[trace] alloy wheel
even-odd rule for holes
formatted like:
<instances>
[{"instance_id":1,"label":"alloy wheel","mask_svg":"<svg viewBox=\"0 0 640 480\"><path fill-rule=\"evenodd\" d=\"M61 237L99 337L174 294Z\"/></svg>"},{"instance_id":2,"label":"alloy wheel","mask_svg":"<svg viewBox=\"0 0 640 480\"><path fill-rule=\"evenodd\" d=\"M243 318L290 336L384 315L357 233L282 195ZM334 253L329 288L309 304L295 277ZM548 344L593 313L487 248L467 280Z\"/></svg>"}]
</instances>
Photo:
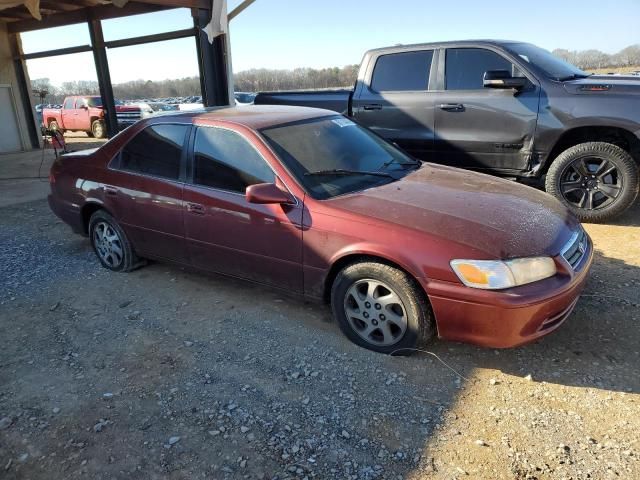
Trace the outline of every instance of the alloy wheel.
<instances>
[{"instance_id":1,"label":"alloy wheel","mask_svg":"<svg viewBox=\"0 0 640 480\"><path fill-rule=\"evenodd\" d=\"M560 177L559 184L561 194L566 201L577 208L591 210L604 208L616 201L623 189L622 178L616 166L609 160L597 157L587 156L575 160L566 166Z\"/></svg>"},{"instance_id":2,"label":"alloy wheel","mask_svg":"<svg viewBox=\"0 0 640 480\"><path fill-rule=\"evenodd\" d=\"M94 227L93 234L93 241L96 251L103 262L111 268L116 268L122 263L124 256L122 241L117 232L108 223L101 221Z\"/></svg>"},{"instance_id":3,"label":"alloy wheel","mask_svg":"<svg viewBox=\"0 0 640 480\"><path fill-rule=\"evenodd\" d=\"M365 279L355 282L347 291L344 301L344 310L350 326L360 337L370 344L378 346L390 346L400 341L407 329L407 311L398 294L386 284L377 280L369 279Z\"/></svg>"}]
</instances>

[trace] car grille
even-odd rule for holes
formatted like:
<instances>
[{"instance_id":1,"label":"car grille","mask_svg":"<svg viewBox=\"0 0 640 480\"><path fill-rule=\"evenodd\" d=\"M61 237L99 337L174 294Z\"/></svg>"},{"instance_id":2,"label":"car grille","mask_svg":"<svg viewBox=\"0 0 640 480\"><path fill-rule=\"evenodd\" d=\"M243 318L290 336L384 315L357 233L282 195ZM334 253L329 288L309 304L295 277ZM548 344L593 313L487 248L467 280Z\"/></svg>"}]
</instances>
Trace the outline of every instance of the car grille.
<instances>
[{"instance_id":1,"label":"car grille","mask_svg":"<svg viewBox=\"0 0 640 480\"><path fill-rule=\"evenodd\" d=\"M572 268L575 270L586 254L588 249L589 243L586 232L581 228L579 231L574 233L569 241L565 246L562 252L562 255Z\"/></svg>"},{"instance_id":2,"label":"car grille","mask_svg":"<svg viewBox=\"0 0 640 480\"><path fill-rule=\"evenodd\" d=\"M138 112L133 111L135 112L117 112L116 115L119 122L128 123L133 123L141 119L141 114L138 110Z\"/></svg>"}]
</instances>

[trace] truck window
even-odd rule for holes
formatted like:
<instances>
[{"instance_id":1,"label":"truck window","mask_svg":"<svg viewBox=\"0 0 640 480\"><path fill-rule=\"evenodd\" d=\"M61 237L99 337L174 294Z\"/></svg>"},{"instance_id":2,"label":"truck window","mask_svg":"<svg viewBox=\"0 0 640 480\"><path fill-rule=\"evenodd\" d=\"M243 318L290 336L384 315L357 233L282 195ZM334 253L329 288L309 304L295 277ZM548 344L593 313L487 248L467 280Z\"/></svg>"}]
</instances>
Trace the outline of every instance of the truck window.
<instances>
[{"instance_id":1,"label":"truck window","mask_svg":"<svg viewBox=\"0 0 640 480\"><path fill-rule=\"evenodd\" d=\"M139 173L175 180L179 178L181 158L186 133L188 129L188 125L174 125L166 124L151 126L146 128L134 136L132 140L122 150L120 162L120 168Z\"/></svg>"},{"instance_id":2,"label":"truck window","mask_svg":"<svg viewBox=\"0 0 640 480\"><path fill-rule=\"evenodd\" d=\"M376 63L372 77L371 88L376 91L422 91L427 90L429 81L429 76L433 55L433 50L423 50L383 55L379 57Z\"/></svg>"},{"instance_id":3,"label":"truck window","mask_svg":"<svg viewBox=\"0 0 640 480\"><path fill-rule=\"evenodd\" d=\"M516 67L510 62L498 54L490 50L475 48L453 48L446 50L445 73L445 85L446 90L468 90L483 89L483 77L485 72L491 70L506 70L512 73L512 75L519 75L516 71Z\"/></svg>"},{"instance_id":4,"label":"truck window","mask_svg":"<svg viewBox=\"0 0 640 480\"><path fill-rule=\"evenodd\" d=\"M275 175L264 159L241 134L220 128L202 127L197 130L194 151L194 183L215 188L244 194L247 187L254 184L265 183L274 183Z\"/></svg>"},{"instance_id":5,"label":"truck window","mask_svg":"<svg viewBox=\"0 0 640 480\"><path fill-rule=\"evenodd\" d=\"M75 98L71 97L66 99L65 100L63 108L66 109L73 109L74 107L74 99Z\"/></svg>"}]
</instances>

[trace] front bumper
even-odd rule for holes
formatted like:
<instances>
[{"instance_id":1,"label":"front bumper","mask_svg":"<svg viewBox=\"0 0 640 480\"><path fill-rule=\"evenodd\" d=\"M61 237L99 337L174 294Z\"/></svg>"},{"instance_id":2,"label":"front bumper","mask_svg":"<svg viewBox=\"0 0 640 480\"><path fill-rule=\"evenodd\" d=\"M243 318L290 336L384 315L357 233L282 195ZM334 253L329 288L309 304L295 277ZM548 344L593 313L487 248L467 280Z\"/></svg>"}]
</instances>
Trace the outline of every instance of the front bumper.
<instances>
[{"instance_id":1,"label":"front bumper","mask_svg":"<svg viewBox=\"0 0 640 480\"><path fill-rule=\"evenodd\" d=\"M486 347L497 348L507 348L522 345L533 341L556 330L568 317L575 306L588 278L588 274L593 258L593 247L590 241L588 249L575 272L568 269L551 278L505 291L494 291L475 289L459 284L437 281L422 281L434 311L439 337L448 340L466 342Z\"/></svg>"}]
</instances>

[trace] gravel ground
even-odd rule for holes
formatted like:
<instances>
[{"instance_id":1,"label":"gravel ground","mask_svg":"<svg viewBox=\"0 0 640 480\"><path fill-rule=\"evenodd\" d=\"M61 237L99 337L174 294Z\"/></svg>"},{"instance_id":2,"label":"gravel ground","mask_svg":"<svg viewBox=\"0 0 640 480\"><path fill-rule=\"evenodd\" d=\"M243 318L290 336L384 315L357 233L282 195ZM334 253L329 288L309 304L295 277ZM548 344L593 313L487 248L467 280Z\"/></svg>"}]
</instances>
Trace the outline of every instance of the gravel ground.
<instances>
[{"instance_id":1,"label":"gravel ground","mask_svg":"<svg viewBox=\"0 0 640 480\"><path fill-rule=\"evenodd\" d=\"M558 332L530 346L500 351L447 342L434 342L428 349L449 365L455 372L427 352L408 358L387 357L358 348L343 338L326 307L304 303L256 286L156 263L129 274L113 274L99 267L86 239L71 234L69 229L54 218L42 200L0 210L0 478L59 479L331 478L342 479L408 478L573 479L640 478L640 329L640 206L614 226L588 226L598 250L591 280L573 315Z\"/></svg>"}]
</instances>

